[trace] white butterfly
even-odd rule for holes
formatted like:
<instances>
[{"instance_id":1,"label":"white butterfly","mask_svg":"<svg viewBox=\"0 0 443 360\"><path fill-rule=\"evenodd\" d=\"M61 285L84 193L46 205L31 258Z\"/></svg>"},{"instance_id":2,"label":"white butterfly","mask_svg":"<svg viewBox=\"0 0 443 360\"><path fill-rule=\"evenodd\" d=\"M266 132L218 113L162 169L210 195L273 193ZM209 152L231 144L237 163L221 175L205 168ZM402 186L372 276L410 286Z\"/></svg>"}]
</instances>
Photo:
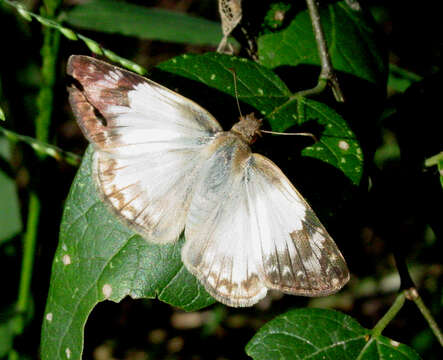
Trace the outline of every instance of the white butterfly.
<instances>
[{"instance_id":1,"label":"white butterfly","mask_svg":"<svg viewBox=\"0 0 443 360\"><path fill-rule=\"evenodd\" d=\"M141 76L86 56L70 56L67 73L76 80L76 85L70 87L70 102L78 123L87 138L95 147L93 167L94 177L102 196L120 218L148 241L165 244L176 241L184 229L186 241L182 249L182 259L187 269L198 278L213 297L229 306L251 306L264 297L269 289L276 289L285 293L309 296L327 295L338 291L350 279L346 264L336 245L307 203L277 166L264 156L251 152L249 145L258 133L261 123L252 114L243 118L226 133L212 115L195 103Z\"/></svg>"}]
</instances>

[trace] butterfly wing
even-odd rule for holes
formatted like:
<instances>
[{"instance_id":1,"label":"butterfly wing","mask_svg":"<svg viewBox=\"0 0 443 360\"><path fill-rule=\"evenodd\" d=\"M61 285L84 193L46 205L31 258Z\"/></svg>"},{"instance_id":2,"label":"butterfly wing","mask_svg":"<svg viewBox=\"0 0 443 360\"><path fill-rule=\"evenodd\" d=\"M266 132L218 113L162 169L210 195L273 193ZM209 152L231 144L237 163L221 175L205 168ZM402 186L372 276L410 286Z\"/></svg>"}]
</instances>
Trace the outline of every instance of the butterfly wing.
<instances>
[{"instance_id":1,"label":"butterfly wing","mask_svg":"<svg viewBox=\"0 0 443 360\"><path fill-rule=\"evenodd\" d=\"M104 198L119 217L123 217L130 226L149 240L157 242L167 242L176 240L182 231L196 178L206 155L205 149L212 140L216 133L222 130L217 121L205 110L193 102L145 78L95 59L84 56L72 56L68 63L68 72L77 83L69 89L71 106L82 132L95 147L93 170L97 184Z\"/></svg>"},{"instance_id":2,"label":"butterfly wing","mask_svg":"<svg viewBox=\"0 0 443 360\"><path fill-rule=\"evenodd\" d=\"M258 263L255 259L259 256L257 239L251 236L253 230L249 203L249 199L245 190L244 168L251 154L248 146L230 133L225 133L217 139L217 148L208 160L202 173L191 203L185 228L186 241L182 250L182 259L188 270L192 273L202 282L209 293L219 301L230 306L250 306L262 299L267 293L267 288L260 278Z\"/></svg>"},{"instance_id":3,"label":"butterfly wing","mask_svg":"<svg viewBox=\"0 0 443 360\"><path fill-rule=\"evenodd\" d=\"M227 136L226 140L209 158L191 203L185 230L186 242L182 251L182 259L189 270L203 283L210 294L220 301L231 306L251 306L265 296L268 289L277 289L286 293L309 296L325 295L338 291L348 280L349 275L344 259L335 244L309 206L277 166L268 159L258 154L251 154L249 148L231 136Z\"/></svg>"},{"instance_id":4,"label":"butterfly wing","mask_svg":"<svg viewBox=\"0 0 443 360\"><path fill-rule=\"evenodd\" d=\"M253 154L246 170L247 177L251 179L246 185L247 193L249 198L250 212L254 214L251 227L255 230L252 236L257 237L260 250L258 261L262 280L268 288L291 294L309 296L322 296L334 293L343 287L349 279L349 273L344 259L335 243L308 204L283 173L272 161L259 154Z\"/></svg>"}]
</instances>

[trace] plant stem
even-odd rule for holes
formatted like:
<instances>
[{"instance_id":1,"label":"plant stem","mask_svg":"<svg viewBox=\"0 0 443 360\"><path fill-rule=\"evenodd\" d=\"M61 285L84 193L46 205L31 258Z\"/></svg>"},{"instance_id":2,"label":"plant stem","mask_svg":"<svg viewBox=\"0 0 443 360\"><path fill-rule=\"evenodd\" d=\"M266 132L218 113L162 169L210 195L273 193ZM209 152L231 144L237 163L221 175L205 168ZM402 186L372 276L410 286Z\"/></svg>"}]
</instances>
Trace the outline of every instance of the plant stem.
<instances>
[{"instance_id":1,"label":"plant stem","mask_svg":"<svg viewBox=\"0 0 443 360\"><path fill-rule=\"evenodd\" d=\"M36 137L39 142L48 142L50 124L53 106L53 88L55 83L56 73L56 64L59 45L60 33L49 27L43 27L43 33L44 37L41 52L42 58L41 81L41 85L37 99L37 116L35 120L35 125ZM23 334L28 313L31 294L31 284L32 278L36 244L37 240L41 207L40 199L35 191L31 189L29 199L26 231L23 240L23 253L19 287L18 296L16 307L19 316L17 317L14 330L16 335ZM61 2L58 0L44 0L41 11L53 18L57 7ZM13 349L9 353L9 359L14 360L18 359L19 353ZM45 156L39 153L39 157L42 158Z\"/></svg>"},{"instance_id":2,"label":"plant stem","mask_svg":"<svg viewBox=\"0 0 443 360\"><path fill-rule=\"evenodd\" d=\"M23 242L23 254L18 298L17 300L16 309L19 315L15 320L15 326L14 330L16 335L22 334L25 326L25 318L27 315L27 310L29 309L30 289L32 277L36 242L37 238L38 226L40 211L40 202L37 196L34 192L31 192L29 200L27 224ZM8 360L19 360L19 354L13 349L8 354Z\"/></svg>"},{"instance_id":3,"label":"plant stem","mask_svg":"<svg viewBox=\"0 0 443 360\"><path fill-rule=\"evenodd\" d=\"M291 98L298 97L307 97L312 95L319 94L322 92L323 92L327 85L327 80L325 79L319 78L317 85L313 88L305 90L300 91L294 94Z\"/></svg>"},{"instance_id":4,"label":"plant stem","mask_svg":"<svg viewBox=\"0 0 443 360\"><path fill-rule=\"evenodd\" d=\"M30 286L32 277L32 273L37 235L40 210L40 202L37 196L33 191L30 194L28 209L28 215L26 231L24 236L23 251L23 256L19 289L19 293L17 303L17 310L20 315L17 322L16 333L20 335L23 331L24 325L24 317L28 308L29 302Z\"/></svg>"},{"instance_id":5,"label":"plant stem","mask_svg":"<svg viewBox=\"0 0 443 360\"><path fill-rule=\"evenodd\" d=\"M45 27L43 30L44 36L44 43L41 51L42 55L42 68L41 72L42 78L42 85L37 100L39 111L39 113L36 119L36 136L39 141L48 142L49 138L50 120L51 122L54 92L53 91L56 75L55 69L60 37L60 33L49 27Z\"/></svg>"},{"instance_id":6,"label":"plant stem","mask_svg":"<svg viewBox=\"0 0 443 360\"><path fill-rule=\"evenodd\" d=\"M430 312L422 300L416 288L409 288L411 289L405 290L406 298L413 301L417 306L431 329L438 340L441 346L443 346L443 334L441 330Z\"/></svg>"},{"instance_id":7,"label":"plant stem","mask_svg":"<svg viewBox=\"0 0 443 360\"><path fill-rule=\"evenodd\" d=\"M344 97L339 85L339 83L331 62L323 30L321 24L318 6L315 0L306 0L308 9L310 16L317 45L321 66L321 70L317 86L310 90L309 94L318 93L320 89L322 92L324 88L323 86L319 86L320 82L326 81L330 83L336 100L339 102L344 102Z\"/></svg>"},{"instance_id":8,"label":"plant stem","mask_svg":"<svg viewBox=\"0 0 443 360\"><path fill-rule=\"evenodd\" d=\"M392 320L403 306L406 297L404 292L402 291L397 297L392 305L385 315L380 319L372 330L372 334L374 338L380 335L385 328Z\"/></svg>"}]
</instances>

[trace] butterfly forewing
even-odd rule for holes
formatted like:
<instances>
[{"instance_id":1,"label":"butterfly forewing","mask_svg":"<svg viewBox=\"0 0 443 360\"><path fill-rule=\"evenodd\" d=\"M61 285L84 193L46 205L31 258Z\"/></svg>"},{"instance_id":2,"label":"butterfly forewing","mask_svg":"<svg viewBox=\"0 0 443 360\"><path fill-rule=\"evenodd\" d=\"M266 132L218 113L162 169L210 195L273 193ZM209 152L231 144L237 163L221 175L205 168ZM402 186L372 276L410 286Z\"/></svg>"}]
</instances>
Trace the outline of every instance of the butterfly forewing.
<instances>
[{"instance_id":1,"label":"butterfly forewing","mask_svg":"<svg viewBox=\"0 0 443 360\"><path fill-rule=\"evenodd\" d=\"M79 56L71 56L68 65L68 72L78 83L70 88L70 102L82 131L96 149L94 157L94 174L99 188L104 198L116 213L150 241L161 242L175 241L183 230L187 211L195 182L206 155L204 149L212 140L215 134L222 130L217 121L205 110L196 104L165 88L142 77L89 57Z\"/></svg>"}]
</instances>

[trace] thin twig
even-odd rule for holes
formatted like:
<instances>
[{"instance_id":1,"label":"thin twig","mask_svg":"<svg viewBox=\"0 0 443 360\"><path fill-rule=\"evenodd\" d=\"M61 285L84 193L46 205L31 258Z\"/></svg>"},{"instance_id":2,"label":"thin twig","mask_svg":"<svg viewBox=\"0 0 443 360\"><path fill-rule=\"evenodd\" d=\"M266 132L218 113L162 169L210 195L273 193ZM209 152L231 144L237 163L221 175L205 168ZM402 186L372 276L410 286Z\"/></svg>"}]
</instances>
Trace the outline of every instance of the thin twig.
<instances>
[{"instance_id":1,"label":"thin twig","mask_svg":"<svg viewBox=\"0 0 443 360\"><path fill-rule=\"evenodd\" d=\"M405 290L406 298L413 301L417 306L434 334L438 340L441 346L443 346L443 334L431 313L422 300L416 288L409 288L411 289Z\"/></svg>"},{"instance_id":2,"label":"thin twig","mask_svg":"<svg viewBox=\"0 0 443 360\"><path fill-rule=\"evenodd\" d=\"M339 83L332 65L323 30L321 24L318 6L315 0L306 0L312 24L316 42L317 42L318 51L321 65L321 70L317 86L309 90L308 94L312 94L324 89L324 87L319 83L326 81L330 83L335 97L338 102L344 102L344 97L339 85Z\"/></svg>"}]
</instances>

